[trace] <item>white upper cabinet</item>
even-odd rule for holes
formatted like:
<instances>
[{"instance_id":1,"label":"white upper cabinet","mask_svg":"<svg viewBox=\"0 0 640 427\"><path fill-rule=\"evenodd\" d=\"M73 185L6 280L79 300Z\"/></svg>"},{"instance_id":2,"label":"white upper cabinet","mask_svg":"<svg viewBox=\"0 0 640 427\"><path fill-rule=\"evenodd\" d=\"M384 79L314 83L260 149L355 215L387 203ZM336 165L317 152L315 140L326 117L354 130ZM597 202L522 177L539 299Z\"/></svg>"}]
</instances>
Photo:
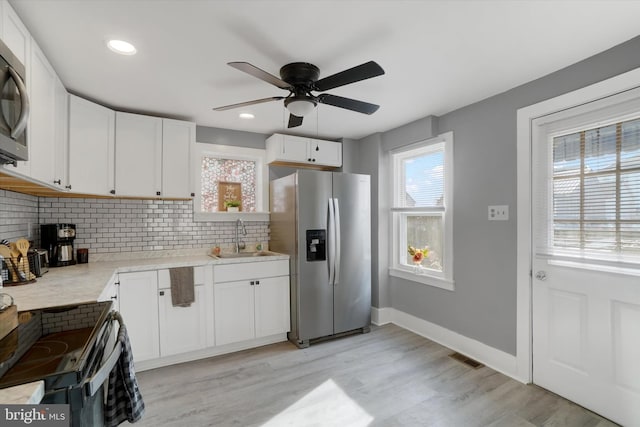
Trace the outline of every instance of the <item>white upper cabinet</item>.
<instances>
[{"instance_id":1,"label":"white upper cabinet","mask_svg":"<svg viewBox=\"0 0 640 427\"><path fill-rule=\"evenodd\" d=\"M2 11L2 40L9 48L21 63L28 69L29 65L31 41L30 33L19 17L10 5L6 1L2 1L1 7Z\"/></svg>"},{"instance_id":2,"label":"white upper cabinet","mask_svg":"<svg viewBox=\"0 0 640 427\"><path fill-rule=\"evenodd\" d=\"M193 188L190 164L190 148L195 141L196 123L169 119L163 119L162 167L162 196L166 198L185 198L192 197Z\"/></svg>"},{"instance_id":3,"label":"white upper cabinet","mask_svg":"<svg viewBox=\"0 0 640 427\"><path fill-rule=\"evenodd\" d=\"M32 46L28 87L31 109L27 134L29 145L29 157L30 171L29 176L39 181L52 185L57 184L55 159L56 155L56 91L58 79L55 72L38 46L34 42Z\"/></svg>"},{"instance_id":4,"label":"white upper cabinet","mask_svg":"<svg viewBox=\"0 0 640 427\"><path fill-rule=\"evenodd\" d=\"M161 195L162 130L162 119L160 118L128 113L116 112L116 127L115 190L116 196L132 196L149 197Z\"/></svg>"},{"instance_id":5,"label":"white upper cabinet","mask_svg":"<svg viewBox=\"0 0 640 427\"><path fill-rule=\"evenodd\" d=\"M69 183L68 144L69 108L69 96L62 82L57 77L55 85L55 149L54 184L62 188L68 188Z\"/></svg>"},{"instance_id":6,"label":"white upper cabinet","mask_svg":"<svg viewBox=\"0 0 640 427\"><path fill-rule=\"evenodd\" d=\"M116 196L179 198L187 198L191 196L190 157L189 152L191 144L195 139L195 123L119 112L116 115Z\"/></svg>"},{"instance_id":7,"label":"white upper cabinet","mask_svg":"<svg viewBox=\"0 0 640 427\"><path fill-rule=\"evenodd\" d=\"M75 193L103 195L108 195L114 191L114 157L115 111L73 95L69 95L69 181L70 189Z\"/></svg>"},{"instance_id":8,"label":"white upper cabinet","mask_svg":"<svg viewBox=\"0 0 640 427\"><path fill-rule=\"evenodd\" d=\"M304 164L313 167L338 167L342 166L342 144L337 142L316 139L303 137L279 134L274 134L266 140L267 160L268 163L283 164Z\"/></svg>"},{"instance_id":9,"label":"white upper cabinet","mask_svg":"<svg viewBox=\"0 0 640 427\"><path fill-rule=\"evenodd\" d=\"M2 18L0 28L0 37L3 41L16 57L24 66L26 71L24 78L29 96L31 96L29 81L31 39L30 34L27 29L13 9L7 1L1 1L0 6ZM11 174L15 173L26 176L30 176L31 166L31 161L20 161L14 166L4 166ZM28 124L26 136L29 149L29 158L31 158L30 127Z\"/></svg>"}]
</instances>

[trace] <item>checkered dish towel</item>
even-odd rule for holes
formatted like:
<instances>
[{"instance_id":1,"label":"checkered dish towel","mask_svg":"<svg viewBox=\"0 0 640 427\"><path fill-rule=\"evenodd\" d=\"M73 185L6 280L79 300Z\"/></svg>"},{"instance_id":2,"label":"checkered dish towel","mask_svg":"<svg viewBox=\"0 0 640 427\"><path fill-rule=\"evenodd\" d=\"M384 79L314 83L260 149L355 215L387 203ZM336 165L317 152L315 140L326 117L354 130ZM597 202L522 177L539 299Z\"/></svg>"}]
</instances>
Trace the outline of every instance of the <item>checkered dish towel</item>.
<instances>
[{"instance_id":1,"label":"checkered dish towel","mask_svg":"<svg viewBox=\"0 0 640 427\"><path fill-rule=\"evenodd\" d=\"M141 419L145 409L145 405L136 380L131 348L125 325L121 323L118 335L118 341L121 343L122 349L121 355L109 376L108 384L107 399L104 416L105 420L105 426L110 427L119 425L126 420L132 423Z\"/></svg>"}]
</instances>

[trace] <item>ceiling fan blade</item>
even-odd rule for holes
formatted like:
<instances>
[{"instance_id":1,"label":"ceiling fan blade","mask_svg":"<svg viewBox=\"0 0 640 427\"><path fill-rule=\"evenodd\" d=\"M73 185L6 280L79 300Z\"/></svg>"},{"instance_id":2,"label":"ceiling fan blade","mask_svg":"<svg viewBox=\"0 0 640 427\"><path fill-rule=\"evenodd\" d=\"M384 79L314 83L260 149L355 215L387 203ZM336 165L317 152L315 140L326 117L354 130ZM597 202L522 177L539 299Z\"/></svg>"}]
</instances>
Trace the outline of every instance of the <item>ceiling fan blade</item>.
<instances>
[{"instance_id":1,"label":"ceiling fan blade","mask_svg":"<svg viewBox=\"0 0 640 427\"><path fill-rule=\"evenodd\" d=\"M361 101L329 94L322 94L317 97L318 102L325 104L358 112L365 114L372 114L379 109L379 105L368 103Z\"/></svg>"},{"instance_id":2,"label":"ceiling fan blade","mask_svg":"<svg viewBox=\"0 0 640 427\"><path fill-rule=\"evenodd\" d=\"M291 128L301 126L303 122L303 117L296 116L292 114L290 114L289 119L288 126L286 127Z\"/></svg>"},{"instance_id":3,"label":"ceiling fan blade","mask_svg":"<svg viewBox=\"0 0 640 427\"><path fill-rule=\"evenodd\" d=\"M383 69L375 61L371 61L352 68L324 78L315 82L315 90L320 91L324 91L356 82L385 74Z\"/></svg>"},{"instance_id":4,"label":"ceiling fan blade","mask_svg":"<svg viewBox=\"0 0 640 427\"><path fill-rule=\"evenodd\" d=\"M215 108L212 109L215 111L223 111L241 107L253 105L272 101L281 100L286 97L278 96L276 97L272 97L260 99L234 104L224 106Z\"/></svg>"},{"instance_id":5,"label":"ceiling fan blade","mask_svg":"<svg viewBox=\"0 0 640 427\"><path fill-rule=\"evenodd\" d=\"M247 62L229 62L228 65L239 70L273 85L282 89L291 89L291 85L290 85L277 77Z\"/></svg>"}]
</instances>

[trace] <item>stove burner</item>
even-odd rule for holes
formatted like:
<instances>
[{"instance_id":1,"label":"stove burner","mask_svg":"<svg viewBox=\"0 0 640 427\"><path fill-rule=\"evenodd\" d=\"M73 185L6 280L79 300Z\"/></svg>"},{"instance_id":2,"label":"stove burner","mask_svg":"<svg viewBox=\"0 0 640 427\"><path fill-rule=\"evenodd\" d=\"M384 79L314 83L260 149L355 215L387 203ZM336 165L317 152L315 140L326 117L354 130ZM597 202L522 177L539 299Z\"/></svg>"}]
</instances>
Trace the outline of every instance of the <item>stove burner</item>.
<instances>
[{"instance_id":1,"label":"stove burner","mask_svg":"<svg viewBox=\"0 0 640 427\"><path fill-rule=\"evenodd\" d=\"M92 328L85 328L51 334L39 339L24 355L0 380L0 388L4 383L8 384L18 380L22 380L32 378L41 378L53 374L66 371L72 369L79 358L92 331Z\"/></svg>"}]
</instances>

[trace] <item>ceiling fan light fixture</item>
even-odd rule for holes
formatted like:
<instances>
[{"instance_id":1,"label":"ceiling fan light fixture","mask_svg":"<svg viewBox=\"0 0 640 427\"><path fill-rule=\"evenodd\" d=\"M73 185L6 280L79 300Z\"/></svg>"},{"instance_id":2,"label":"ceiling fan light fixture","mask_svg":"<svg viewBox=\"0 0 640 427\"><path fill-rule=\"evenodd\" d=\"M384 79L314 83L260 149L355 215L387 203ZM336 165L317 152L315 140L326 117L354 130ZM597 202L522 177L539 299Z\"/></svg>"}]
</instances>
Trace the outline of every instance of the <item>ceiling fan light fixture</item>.
<instances>
[{"instance_id":1,"label":"ceiling fan light fixture","mask_svg":"<svg viewBox=\"0 0 640 427\"><path fill-rule=\"evenodd\" d=\"M317 103L313 100L309 98L291 98L284 104L290 113L298 117L304 117L313 111Z\"/></svg>"},{"instance_id":2,"label":"ceiling fan light fixture","mask_svg":"<svg viewBox=\"0 0 640 427\"><path fill-rule=\"evenodd\" d=\"M121 40L112 39L107 42L107 47L114 52L123 55L134 55L137 51L134 45L128 42Z\"/></svg>"}]
</instances>

